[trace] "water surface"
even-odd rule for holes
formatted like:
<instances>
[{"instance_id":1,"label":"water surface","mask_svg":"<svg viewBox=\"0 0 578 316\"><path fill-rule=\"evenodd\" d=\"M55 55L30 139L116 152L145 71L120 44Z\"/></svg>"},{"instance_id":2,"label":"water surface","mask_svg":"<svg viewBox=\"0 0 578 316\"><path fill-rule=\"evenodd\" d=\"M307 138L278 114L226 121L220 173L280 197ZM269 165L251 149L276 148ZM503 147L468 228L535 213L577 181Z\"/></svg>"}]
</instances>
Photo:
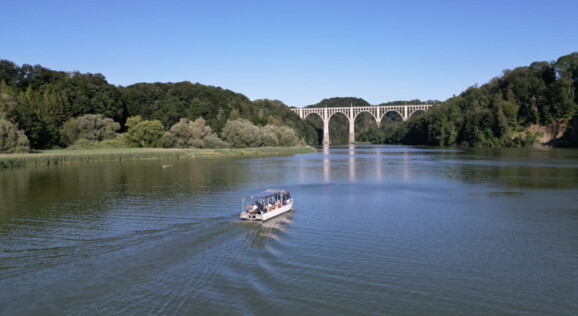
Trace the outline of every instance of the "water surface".
<instances>
[{"instance_id":1,"label":"water surface","mask_svg":"<svg viewBox=\"0 0 578 316\"><path fill-rule=\"evenodd\" d=\"M154 160L0 170L0 315L52 314L189 314L294 315L298 313L323 315L442 314L537 314L578 315L578 150L461 150L359 145L320 149L318 153L282 157L243 159ZM295 211L264 224L238 221L242 196L268 188L284 188L296 199Z\"/></svg>"}]
</instances>

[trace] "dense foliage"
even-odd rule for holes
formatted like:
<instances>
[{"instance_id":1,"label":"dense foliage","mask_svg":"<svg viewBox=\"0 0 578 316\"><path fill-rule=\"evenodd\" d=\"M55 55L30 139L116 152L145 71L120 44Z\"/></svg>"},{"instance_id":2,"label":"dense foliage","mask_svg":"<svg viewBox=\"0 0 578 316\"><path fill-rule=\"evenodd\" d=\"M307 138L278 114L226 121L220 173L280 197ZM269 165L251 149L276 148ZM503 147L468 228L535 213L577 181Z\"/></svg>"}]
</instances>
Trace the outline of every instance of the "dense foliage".
<instances>
[{"instance_id":1,"label":"dense foliage","mask_svg":"<svg viewBox=\"0 0 578 316\"><path fill-rule=\"evenodd\" d=\"M79 117L70 119L65 123L63 125L61 129L61 142L67 145L72 145L80 139L91 141L101 141L116 138L117 134L116 132L120 130L120 124L114 121L110 118L106 118L99 114L89 114Z\"/></svg>"},{"instance_id":2,"label":"dense foliage","mask_svg":"<svg viewBox=\"0 0 578 316\"><path fill-rule=\"evenodd\" d=\"M4 119L0 118L0 153L9 153L28 152L30 147L28 139L24 133L21 130L17 129L15 125L8 121Z\"/></svg>"},{"instance_id":3,"label":"dense foliage","mask_svg":"<svg viewBox=\"0 0 578 316\"><path fill-rule=\"evenodd\" d=\"M82 74L78 72L53 71L38 65L33 66L26 64L20 67L10 61L0 59L0 114L26 134L32 148L39 149L68 146L80 139L86 140L86 137L74 135L73 121L86 115L100 115L120 124L121 132L128 131L127 118L141 116L142 123L138 129L143 127L159 129L158 121L164 130L163 134L183 118L192 121L203 118L213 134L207 135L207 142L215 146L223 145L219 140L220 134L227 121L242 118L249 120L256 126L265 126L269 124L277 126L287 126L296 131L298 135L312 145L317 145L317 134L314 127L308 122L302 120L279 100L261 100L251 101L241 94L224 89L190 82L168 83L141 83L125 87L117 87L108 83L102 74ZM152 146L135 140L135 130L126 138L134 146ZM155 138L148 139L156 146L164 142Z\"/></svg>"},{"instance_id":4,"label":"dense foliage","mask_svg":"<svg viewBox=\"0 0 578 316\"><path fill-rule=\"evenodd\" d=\"M211 126L207 126L205 120L201 118L198 119L193 122L186 118L182 118L180 121L171 127L169 133L164 134L165 142L165 147L190 148L201 148L205 147L203 143L205 138L212 134Z\"/></svg>"},{"instance_id":5,"label":"dense foliage","mask_svg":"<svg viewBox=\"0 0 578 316\"><path fill-rule=\"evenodd\" d=\"M418 99L414 99L412 100L406 101L400 100L383 103L379 104L384 106L387 105L410 105L429 104L436 104L442 102L438 100L432 100L422 101Z\"/></svg>"},{"instance_id":6,"label":"dense foliage","mask_svg":"<svg viewBox=\"0 0 578 316\"><path fill-rule=\"evenodd\" d=\"M240 118L236 120L230 120L226 123L222 133L223 140L230 144L234 148L240 148L266 146L278 146L289 147L299 145L299 138L294 130L285 126L280 127L273 125L267 125L260 128L256 126L251 122Z\"/></svg>"},{"instance_id":7,"label":"dense foliage","mask_svg":"<svg viewBox=\"0 0 578 316\"><path fill-rule=\"evenodd\" d=\"M17 125L28 137L33 148L40 149L66 145L61 142L61 127L71 118L78 117L88 114L100 114L117 122L123 122L126 118L126 110L119 91L115 86L108 84L102 74L83 74L76 72L53 71L38 65L33 66L25 64L21 68L8 60L0 60L0 112L4 114L8 120Z\"/></svg>"},{"instance_id":8,"label":"dense foliage","mask_svg":"<svg viewBox=\"0 0 578 316\"><path fill-rule=\"evenodd\" d=\"M283 103L276 100L250 100L243 95L229 90L190 82L166 83L140 83L125 87L117 87L108 83L102 74L54 71L38 65L18 65L6 60L0 60L0 116L3 128L0 142L11 145L5 152L68 146L81 142L110 142L118 146L125 144L137 147L186 147L209 148L288 145L298 143L300 138L310 145L317 145L322 138L323 126L321 119L313 114L303 121ZM387 113L379 127L370 113L362 113L355 120L356 140L375 143L401 143L445 146L452 145L479 146L522 146L532 144L538 135L529 131L531 125L546 125L575 118L578 112L578 53L572 53L552 62L536 62L528 66L504 71L503 75L480 87L474 86L445 102L412 100L383 103L389 105L436 103L426 114L415 113L406 123L394 112ZM330 121L330 143L348 143L349 126L347 117L337 113ZM325 99L310 107L324 107L371 106L359 97ZM567 136L559 141L562 145L577 146L578 141ZM124 133L121 137L111 140L118 132Z\"/></svg>"},{"instance_id":9,"label":"dense foliage","mask_svg":"<svg viewBox=\"0 0 578 316\"><path fill-rule=\"evenodd\" d=\"M192 121L202 117L215 133L220 135L227 121L243 118L258 126L264 126L268 124L279 126L287 126L293 129L310 144L317 144L317 134L313 126L307 122L302 120L284 104L277 100L259 100L251 101L241 94L217 87L206 86L198 83L181 82L177 83L140 83L120 89L123 99L126 103L128 112L131 116L139 115L144 119L157 119L168 129L182 118L186 118Z\"/></svg>"},{"instance_id":10,"label":"dense foliage","mask_svg":"<svg viewBox=\"0 0 578 316\"><path fill-rule=\"evenodd\" d=\"M578 108L578 53L572 53L552 62L535 62L527 67L519 67L512 70L505 70L502 76L493 79L485 85L471 87L456 97L451 98L444 102L433 100L424 101L416 100L387 102L380 105L429 104L436 104L429 111L413 114L407 122L403 122L400 116L392 111L382 118L379 128L372 116L367 113L361 113L355 120L356 141L378 143L448 146L454 145L473 146L522 146L533 145L539 133L529 131L531 125L542 126L573 119L576 127ZM347 143L349 130L348 120L343 114L335 114L330 121L330 142L334 144L339 143ZM356 98L330 98L309 107L329 107L370 106L364 100ZM578 146L576 136L570 138L571 127L566 136L559 140L559 145ZM312 115L307 119L314 124L319 133L323 132L321 119Z\"/></svg>"},{"instance_id":11,"label":"dense foliage","mask_svg":"<svg viewBox=\"0 0 578 316\"><path fill-rule=\"evenodd\" d=\"M460 95L430 109L427 113L408 122L406 127L407 131L401 141L410 144L484 146L510 146L529 145L533 143L536 135L528 132L528 127L533 124L547 125L557 120L569 120L578 113L578 52L561 57L556 62L534 62L528 67L521 67L510 70L505 70L502 76L493 79L482 87L472 86ZM387 139L391 142L395 139Z\"/></svg>"},{"instance_id":12,"label":"dense foliage","mask_svg":"<svg viewBox=\"0 0 578 316\"><path fill-rule=\"evenodd\" d=\"M127 143L134 147L164 147L163 136L165 132L163 125L159 120L142 120L141 116L137 115L128 119L126 123L128 130L126 134L126 139Z\"/></svg>"}]
</instances>

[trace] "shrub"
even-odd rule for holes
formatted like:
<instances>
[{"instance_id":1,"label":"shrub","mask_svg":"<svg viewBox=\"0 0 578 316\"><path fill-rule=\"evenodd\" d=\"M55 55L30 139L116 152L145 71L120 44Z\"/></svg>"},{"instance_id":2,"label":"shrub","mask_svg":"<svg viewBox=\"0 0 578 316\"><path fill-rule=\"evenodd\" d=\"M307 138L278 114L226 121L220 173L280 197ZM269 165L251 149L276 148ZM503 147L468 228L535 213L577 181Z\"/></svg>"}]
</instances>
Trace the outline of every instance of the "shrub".
<instances>
[{"instance_id":1,"label":"shrub","mask_svg":"<svg viewBox=\"0 0 578 316\"><path fill-rule=\"evenodd\" d=\"M182 118L180 121L171 127L170 131L174 136L176 142L172 146L183 148L194 147L198 148L202 148L204 144L203 141L204 138L212 133L210 126L206 125L206 121L202 118L199 118L193 122L186 118Z\"/></svg>"},{"instance_id":2,"label":"shrub","mask_svg":"<svg viewBox=\"0 0 578 316\"><path fill-rule=\"evenodd\" d=\"M113 139L117 136L117 132L120 128L120 124L114 121L110 118L106 118L98 114L88 114L83 116L71 119L61 126L61 141L67 145L73 144L80 139L84 139L90 141L99 141Z\"/></svg>"},{"instance_id":3,"label":"shrub","mask_svg":"<svg viewBox=\"0 0 578 316\"><path fill-rule=\"evenodd\" d=\"M232 120L228 120L223 129L221 135L223 140L229 143L232 147L236 148L257 147L261 146L261 137L260 128L254 125L250 121L243 119Z\"/></svg>"},{"instance_id":4,"label":"shrub","mask_svg":"<svg viewBox=\"0 0 578 316\"><path fill-rule=\"evenodd\" d=\"M129 128L127 132L126 139L128 144L135 147L162 147L162 138L165 133L164 127L160 121L156 120L149 121L147 120L143 121L139 115L135 117L132 117L127 120L127 125Z\"/></svg>"},{"instance_id":5,"label":"shrub","mask_svg":"<svg viewBox=\"0 0 578 316\"><path fill-rule=\"evenodd\" d=\"M99 148L126 148L127 144L121 134L118 138L112 139L104 140L98 143L97 146Z\"/></svg>"},{"instance_id":6,"label":"shrub","mask_svg":"<svg viewBox=\"0 0 578 316\"><path fill-rule=\"evenodd\" d=\"M168 131L163 134L163 135L161 139L162 147L167 148L171 148L176 147L177 138L170 132Z\"/></svg>"},{"instance_id":7,"label":"shrub","mask_svg":"<svg viewBox=\"0 0 578 316\"><path fill-rule=\"evenodd\" d=\"M280 146L290 147L295 146L298 144L299 139L296 133L293 129L290 128L285 126L281 126L280 128L279 126L279 134L278 132L279 142Z\"/></svg>"},{"instance_id":8,"label":"shrub","mask_svg":"<svg viewBox=\"0 0 578 316\"><path fill-rule=\"evenodd\" d=\"M0 118L0 153L7 153L28 152L30 149L30 144L28 139L24 132L18 129L15 125L8 121Z\"/></svg>"},{"instance_id":9,"label":"shrub","mask_svg":"<svg viewBox=\"0 0 578 316\"><path fill-rule=\"evenodd\" d=\"M278 133L278 127L277 127L273 125L268 125L266 126L261 128L261 136L262 146L272 147L279 146L279 139L277 135Z\"/></svg>"},{"instance_id":10,"label":"shrub","mask_svg":"<svg viewBox=\"0 0 578 316\"><path fill-rule=\"evenodd\" d=\"M92 140L88 140L83 138L76 140L72 145L67 148L72 149L92 149L97 148L97 142Z\"/></svg>"},{"instance_id":11,"label":"shrub","mask_svg":"<svg viewBox=\"0 0 578 316\"><path fill-rule=\"evenodd\" d=\"M203 148L213 148L211 149L220 148L228 148L232 145L220 139L216 134L212 133L204 138L203 141Z\"/></svg>"}]
</instances>

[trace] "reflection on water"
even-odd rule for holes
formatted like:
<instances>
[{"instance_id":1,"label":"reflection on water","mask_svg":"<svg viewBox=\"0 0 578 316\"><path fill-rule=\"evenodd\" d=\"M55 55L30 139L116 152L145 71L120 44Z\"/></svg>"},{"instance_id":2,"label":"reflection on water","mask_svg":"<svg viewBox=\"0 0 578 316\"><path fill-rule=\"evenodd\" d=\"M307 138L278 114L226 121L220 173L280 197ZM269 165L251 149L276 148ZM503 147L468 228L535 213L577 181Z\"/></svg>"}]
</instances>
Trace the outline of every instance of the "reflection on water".
<instances>
[{"instance_id":1,"label":"reflection on water","mask_svg":"<svg viewBox=\"0 0 578 316\"><path fill-rule=\"evenodd\" d=\"M500 149L436 149L393 146L348 145L344 146L324 147L320 149L319 157L322 162L321 168L300 168L300 178L306 180L310 172L317 173L321 169L324 183L347 180L372 179L380 180L397 178L409 181L428 178L445 178L470 183L490 181L505 185L532 188L567 188L575 186L578 181L578 161L576 150L568 150L567 154L556 149L552 152L540 150ZM311 161L300 161L302 166Z\"/></svg>"},{"instance_id":2,"label":"reflection on water","mask_svg":"<svg viewBox=\"0 0 578 316\"><path fill-rule=\"evenodd\" d=\"M408 180L422 172L420 169L416 169L415 162L422 164L424 159L428 160L440 158L441 162L445 157L445 151L433 150L418 150L414 148L405 148L408 150L400 150L399 146L382 147L377 149L368 147L367 145L349 145L345 146L337 146L331 147L327 146L320 148L320 158L322 162L322 166L319 170L323 172L323 179L325 183L344 180L353 181L370 177L378 179L383 179L385 175L390 175L394 177L399 177ZM307 168L300 168L300 179L306 179ZM364 172L360 176L356 172ZM459 152L452 149L451 152ZM306 162L302 161L301 165Z\"/></svg>"},{"instance_id":3,"label":"reflection on water","mask_svg":"<svg viewBox=\"0 0 578 316\"><path fill-rule=\"evenodd\" d=\"M255 314L292 315L300 313L324 315L441 314L538 314L577 315L578 245L578 150L450 149L360 145L321 147L317 153L250 159L200 159L161 161L140 161L0 170L0 314L13 315L46 314ZM297 200L296 210L263 223L238 220L240 197L269 188L280 188L290 191Z\"/></svg>"},{"instance_id":4,"label":"reflection on water","mask_svg":"<svg viewBox=\"0 0 578 316\"><path fill-rule=\"evenodd\" d=\"M330 169L331 171L329 152L329 146L327 145L323 147L323 162L324 182L326 183L330 183L331 179L330 178Z\"/></svg>"}]
</instances>

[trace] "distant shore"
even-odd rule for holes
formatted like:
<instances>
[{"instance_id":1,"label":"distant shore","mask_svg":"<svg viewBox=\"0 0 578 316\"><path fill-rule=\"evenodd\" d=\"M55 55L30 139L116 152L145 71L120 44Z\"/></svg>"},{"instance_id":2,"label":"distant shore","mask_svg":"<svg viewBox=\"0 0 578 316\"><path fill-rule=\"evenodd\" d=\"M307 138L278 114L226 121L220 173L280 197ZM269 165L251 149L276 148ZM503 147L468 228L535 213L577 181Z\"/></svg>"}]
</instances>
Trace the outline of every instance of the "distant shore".
<instances>
[{"instance_id":1,"label":"distant shore","mask_svg":"<svg viewBox=\"0 0 578 316\"><path fill-rule=\"evenodd\" d=\"M20 167L57 165L79 163L86 163L108 161L119 161L153 159L187 159L217 157L241 157L287 155L302 153L312 153L317 151L314 147L304 146L306 147L270 147L227 149L180 149L172 148L168 149L158 148L115 148L93 149L81 149L77 150L65 149L47 150L34 153L16 154L0 154L0 169Z\"/></svg>"}]
</instances>

